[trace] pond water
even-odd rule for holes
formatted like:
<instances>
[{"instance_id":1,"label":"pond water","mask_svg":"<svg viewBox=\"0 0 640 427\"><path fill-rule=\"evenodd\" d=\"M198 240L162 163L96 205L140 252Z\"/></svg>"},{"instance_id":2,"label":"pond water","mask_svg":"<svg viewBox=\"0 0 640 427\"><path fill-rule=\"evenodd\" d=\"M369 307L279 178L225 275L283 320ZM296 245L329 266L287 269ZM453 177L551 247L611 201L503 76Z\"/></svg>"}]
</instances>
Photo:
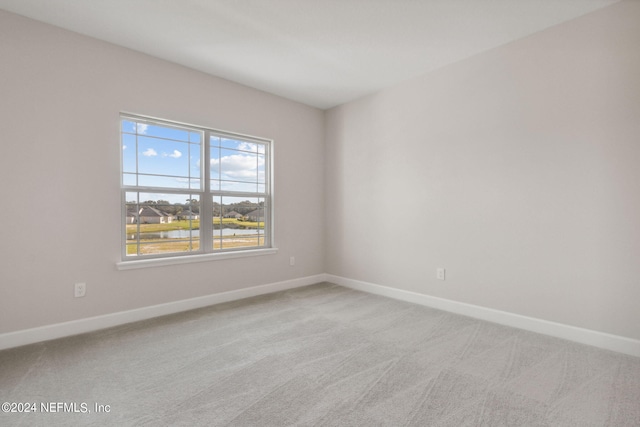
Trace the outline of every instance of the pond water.
<instances>
[{"instance_id":1,"label":"pond water","mask_svg":"<svg viewBox=\"0 0 640 427\"><path fill-rule=\"evenodd\" d=\"M199 237L199 230L172 230L170 231L144 233L140 233L140 239L188 239L190 236L190 231L192 237ZM264 235L264 230L250 229L237 229L225 228L220 230L214 230L214 236L219 236L221 231L223 236L257 235L259 231L261 235ZM136 234L127 234L127 240L136 240Z\"/></svg>"}]
</instances>

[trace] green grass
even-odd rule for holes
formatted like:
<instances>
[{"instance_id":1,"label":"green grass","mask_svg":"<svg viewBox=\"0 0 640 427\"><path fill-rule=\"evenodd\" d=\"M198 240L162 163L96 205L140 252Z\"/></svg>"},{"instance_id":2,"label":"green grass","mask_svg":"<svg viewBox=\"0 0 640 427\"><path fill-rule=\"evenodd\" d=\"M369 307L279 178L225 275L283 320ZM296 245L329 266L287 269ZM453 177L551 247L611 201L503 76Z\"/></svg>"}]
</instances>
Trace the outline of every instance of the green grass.
<instances>
[{"instance_id":1,"label":"green grass","mask_svg":"<svg viewBox=\"0 0 640 427\"><path fill-rule=\"evenodd\" d=\"M140 224L140 232L145 233L178 230L200 229L200 220L175 220L170 223L164 224ZM216 224L224 224L237 225L237 228L254 229L264 229L264 222L240 221L234 218L214 218L213 223ZM137 232L137 224L126 224L126 234L133 234Z\"/></svg>"},{"instance_id":2,"label":"green grass","mask_svg":"<svg viewBox=\"0 0 640 427\"><path fill-rule=\"evenodd\" d=\"M164 253L180 253L189 251L189 242L179 239L172 241L172 239L143 239L140 239L141 255L157 254ZM176 230L187 230L191 229L196 230L200 228L200 220L175 220L167 224L140 224L140 233L151 233ZM221 249L240 247L256 247L256 239L249 235L240 235L238 236L222 236L222 244L219 238L214 239L214 249ZM264 229L264 222L240 221L234 218L214 218L214 224L226 224L236 226L245 229ZM137 245L135 240L130 240L127 246L127 255L135 255L137 252ZM138 229L136 224L126 224L126 234L136 234ZM198 249L200 243L197 239L190 242L194 251ZM263 235L260 240L260 244L264 244Z\"/></svg>"}]
</instances>

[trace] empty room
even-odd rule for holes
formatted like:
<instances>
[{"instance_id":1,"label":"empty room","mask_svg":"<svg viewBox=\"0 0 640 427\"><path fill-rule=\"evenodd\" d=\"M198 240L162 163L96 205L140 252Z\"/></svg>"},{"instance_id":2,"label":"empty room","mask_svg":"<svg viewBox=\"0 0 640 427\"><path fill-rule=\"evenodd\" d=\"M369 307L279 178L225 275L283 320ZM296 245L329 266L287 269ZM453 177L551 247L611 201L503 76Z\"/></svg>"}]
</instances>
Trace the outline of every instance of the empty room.
<instances>
[{"instance_id":1,"label":"empty room","mask_svg":"<svg viewBox=\"0 0 640 427\"><path fill-rule=\"evenodd\" d=\"M0 0L0 179L3 221L0 239L0 426L132 425L281 426L640 426L640 1L634 0L238 0Z\"/></svg>"}]
</instances>

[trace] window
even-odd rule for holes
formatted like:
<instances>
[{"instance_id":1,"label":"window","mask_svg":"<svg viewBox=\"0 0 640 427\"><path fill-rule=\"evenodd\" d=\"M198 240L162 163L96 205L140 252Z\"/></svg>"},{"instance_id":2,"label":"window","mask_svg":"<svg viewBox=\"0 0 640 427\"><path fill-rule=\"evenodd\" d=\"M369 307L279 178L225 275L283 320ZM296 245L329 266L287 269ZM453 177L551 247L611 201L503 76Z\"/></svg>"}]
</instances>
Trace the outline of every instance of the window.
<instances>
[{"instance_id":1,"label":"window","mask_svg":"<svg viewBox=\"0 0 640 427\"><path fill-rule=\"evenodd\" d=\"M121 179L123 227L123 260L159 258L227 252L239 252L272 247L272 223L270 167L271 141L173 122L123 114L121 118Z\"/></svg>"}]
</instances>

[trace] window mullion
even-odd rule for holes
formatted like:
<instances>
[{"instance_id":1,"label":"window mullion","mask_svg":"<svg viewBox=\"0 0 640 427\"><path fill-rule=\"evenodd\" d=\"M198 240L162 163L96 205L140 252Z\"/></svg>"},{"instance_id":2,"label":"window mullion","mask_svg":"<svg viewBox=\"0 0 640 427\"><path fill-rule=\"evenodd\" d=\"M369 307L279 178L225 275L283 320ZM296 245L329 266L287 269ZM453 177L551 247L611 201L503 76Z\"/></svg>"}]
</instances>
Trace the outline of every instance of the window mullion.
<instances>
[{"instance_id":1,"label":"window mullion","mask_svg":"<svg viewBox=\"0 0 640 427\"><path fill-rule=\"evenodd\" d=\"M273 245L273 223L272 219L273 211L272 200L273 196L272 192L271 171L272 165L271 161L272 157L272 151L271 153L272 145L264 146L265 173L264 184L264 232L265 244Z\"/></svg>"},{"instance_id":2,"label":"window mullion","mask_svg":"<svg viewBox=\"0 0 640 427\"><path fill-rule=\"evenodd\" d=\"M204 131L201 152L201 174L202 183L201 187L202 195L201 199L200 226L200 240L201 250L206 253L212 251L213 245L212 239L213 237L213 202L210 190L210 166L210 131Z\"/></svg>"}]
</instances>

